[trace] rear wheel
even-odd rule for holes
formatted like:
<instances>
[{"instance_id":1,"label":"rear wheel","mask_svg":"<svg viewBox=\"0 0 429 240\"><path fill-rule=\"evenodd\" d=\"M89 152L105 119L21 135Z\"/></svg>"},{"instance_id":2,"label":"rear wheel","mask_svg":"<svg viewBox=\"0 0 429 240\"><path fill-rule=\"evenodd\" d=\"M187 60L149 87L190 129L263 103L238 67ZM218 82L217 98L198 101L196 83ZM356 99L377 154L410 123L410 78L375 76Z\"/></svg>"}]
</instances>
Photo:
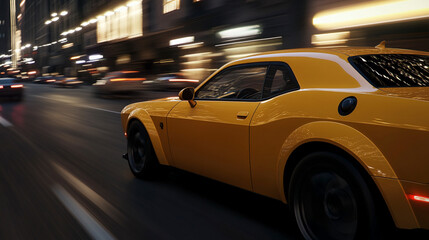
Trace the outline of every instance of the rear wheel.
<instances>
[{"instance_id":1,"label":"rear wheel","mask_svg":"<svg viewBox=\"0 0 429 240\"><path fill-rule=\"evenodd\" d=\"M329 152L317 152L304 157L296 167L292 175L289 190L289 196L290 206L299 228L305 239L381 239L381 216L377 214L376 204L374 199L365 180L353 164L343 157Z\"/></svg>"},{"instance_id":2,"label":"rear wheel","mask_svg":"<svg viewBox=\"0 0 429 240\"><path fill-rule=\"evenodd\" d=\"M156 176L156 174L159 168L159 164L148 134L145 128L140 122L135 121L131 123L127 134L128 138L127 146L128 158L129 167L131 171L136 177L144 179L151 179Z\"/></svg>"}]
</instances>

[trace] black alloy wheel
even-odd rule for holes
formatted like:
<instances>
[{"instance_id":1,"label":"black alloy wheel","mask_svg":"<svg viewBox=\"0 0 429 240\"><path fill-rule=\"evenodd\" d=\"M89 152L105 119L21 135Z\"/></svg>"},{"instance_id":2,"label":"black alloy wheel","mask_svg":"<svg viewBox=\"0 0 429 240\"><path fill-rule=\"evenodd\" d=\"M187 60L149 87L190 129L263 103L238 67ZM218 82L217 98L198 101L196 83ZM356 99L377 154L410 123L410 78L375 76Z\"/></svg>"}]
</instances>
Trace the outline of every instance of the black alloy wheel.
<instances>
[{"instance_id":1,"label":"black alloy wheel","mask_svg":"<svg viewBox=\"0 0 429 240\"><path fill-rule=\"evenodd\" d=\"M128 138L127 147L128 157L128 161L130 169L134 176L143 179L152 179L156 174L159 167L159 164L150 139L148 134L146 130L142 124L137 121L133 121L130 126L127 134Z\"/></svg>"},{"instance_id":2,"label":"black alloy wheel","mask_svg":"<svg viewBox=\"0 0 429 240\"><path fill-rule=\"evenodd\" d=\"M381 216L376 213L376 204L367 183L355 166L347 159L339 155L328 152L316 152L304 157L296 167L291 178L289 190L289 197L290 207L300 230L305 239L381 239Z\"/></svg>"}]
</instances>

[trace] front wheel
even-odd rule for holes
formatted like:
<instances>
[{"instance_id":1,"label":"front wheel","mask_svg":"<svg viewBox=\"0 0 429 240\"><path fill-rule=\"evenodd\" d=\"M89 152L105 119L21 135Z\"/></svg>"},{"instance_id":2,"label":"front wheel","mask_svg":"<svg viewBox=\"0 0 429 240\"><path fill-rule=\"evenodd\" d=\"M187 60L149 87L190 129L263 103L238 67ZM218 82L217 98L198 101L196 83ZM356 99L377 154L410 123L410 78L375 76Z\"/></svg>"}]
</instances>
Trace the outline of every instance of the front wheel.
<instances>
[{"instance_id":1,"label":"front wheel","mask_svg":"<svg viewBox=\"0 0 429 240\"><path fill-rule=\"evenodd\" d=\"M375 200L372 195L367 183L360 173L349 160L341 156L327 152L317 152L304 157L297 166L293 172L290 183L289 192L289 198L290 206L299 228L302 234L305 239L380 239L381 235L380 222L380 216L376 213Z\"/></svg>"},{"instance_id":2,"label":"front wheel","mask_svg":"<svg viewBox=\"0 0 429 240\"><path fill-rule=\"evenodd\" d=\"M143 179L151 179L155 177L156 173L159 168L159 164L149 136L145 128L140 122L133 121L130 126L127 134L128 138L127 147L128 157L128 161L130 169L134 176Z\"/></svg>"}]
</instances>

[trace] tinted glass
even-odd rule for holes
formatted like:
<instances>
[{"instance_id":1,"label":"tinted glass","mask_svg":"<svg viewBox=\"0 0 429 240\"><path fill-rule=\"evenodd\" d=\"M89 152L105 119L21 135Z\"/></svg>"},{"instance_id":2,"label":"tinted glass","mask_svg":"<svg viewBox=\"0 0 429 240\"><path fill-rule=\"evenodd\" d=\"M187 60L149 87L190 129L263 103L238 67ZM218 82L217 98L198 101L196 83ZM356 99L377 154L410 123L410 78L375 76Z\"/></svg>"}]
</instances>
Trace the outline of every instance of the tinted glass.
<instances>
[{"instance_id":1,"label":"tinted glass","mask_svg":"<svg viewBox=\"0 0 429 240\"><path fill-rule=\"evenodd\" d=\"M299 89L299 87L295 80L291 79L292 74L291 74L289 69L283 66L277 66L275 65L270 67L269 73L269 79L272 79L272 81L268 81L265 86L264 89L264 98L265 98L277 95L287 91Z\"/></svg>"},{"instance_id":2,"label":"tinted glass","mask_svg":"<svg viewBox=\"0 0 429 240\"><path fill-rule=\"evenodd\" d=\"M374 86L379 88L384 87L425 87L429 86L429 56L392 54L384 54L382 55L369 55L359 56L351 58L351 61L355 66Z\"/></svg>"},{"instance_id":3,"label":"tinted glass","mask_svg":"<svg viewBox=\"0 0 429 240\"><path fill-rule=\"evenodd\" d=\"M266 66L254 66L250 67L235 68L223 72L214 77L199 90L196 94L196 98L203 99L251 99L253 100L262 98L262 91L267 68Z\"/></svg>"}]
</instances>

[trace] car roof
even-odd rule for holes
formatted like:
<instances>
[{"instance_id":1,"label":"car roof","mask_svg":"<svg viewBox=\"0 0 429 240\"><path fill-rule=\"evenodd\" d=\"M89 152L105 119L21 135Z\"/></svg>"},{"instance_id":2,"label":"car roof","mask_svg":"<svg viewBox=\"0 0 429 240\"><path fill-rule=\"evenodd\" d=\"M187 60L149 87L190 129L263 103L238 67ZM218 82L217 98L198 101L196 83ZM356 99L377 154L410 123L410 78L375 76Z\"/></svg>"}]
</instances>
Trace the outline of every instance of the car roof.
<instances>
[{"instance_id":1,"label":"car roof","mask_svg":"<svg viewBox=\"0 0 429 240\"><path fill-rule=\"evenodd\" d=\"M354 88L375 89L372 85L348 63L348 58L352 56L376 54L402 54L425 55L429 55L429 52L418 51L403 49L367 47L337 47L335 48L306 48L282 50L267 52L242 58L228 63L213 73L208 79L209 79L224 69L233 66L241 64L265 62L287 62L294 71L294 74L298 74L297 79L302 88ZM330 75L325 72L330 70Z\"/></svg>"},{"instance_id":2,"label":"car roof","mask_svg":"<svg viewBox=\"0 0 429 240\"><path fill-rule=\"evenodd\" d=\"M290 49L280 50L262 53L243 58L246 59L250 57L259 58L272 57L270 56L276 55L280 56L282 53L286 56L290 55L293 53L308 53L308 56L311 57L311 53L328 54L335 55L341 58L346 59L351 56L363 55L380 54L402 54L425 55L429 56L429 52L413 50L406 49L388 48L364 47L330 47L328 48L304 48ZM238 61L242 59L236 60Z\"/></svg>"}]
</instances>

